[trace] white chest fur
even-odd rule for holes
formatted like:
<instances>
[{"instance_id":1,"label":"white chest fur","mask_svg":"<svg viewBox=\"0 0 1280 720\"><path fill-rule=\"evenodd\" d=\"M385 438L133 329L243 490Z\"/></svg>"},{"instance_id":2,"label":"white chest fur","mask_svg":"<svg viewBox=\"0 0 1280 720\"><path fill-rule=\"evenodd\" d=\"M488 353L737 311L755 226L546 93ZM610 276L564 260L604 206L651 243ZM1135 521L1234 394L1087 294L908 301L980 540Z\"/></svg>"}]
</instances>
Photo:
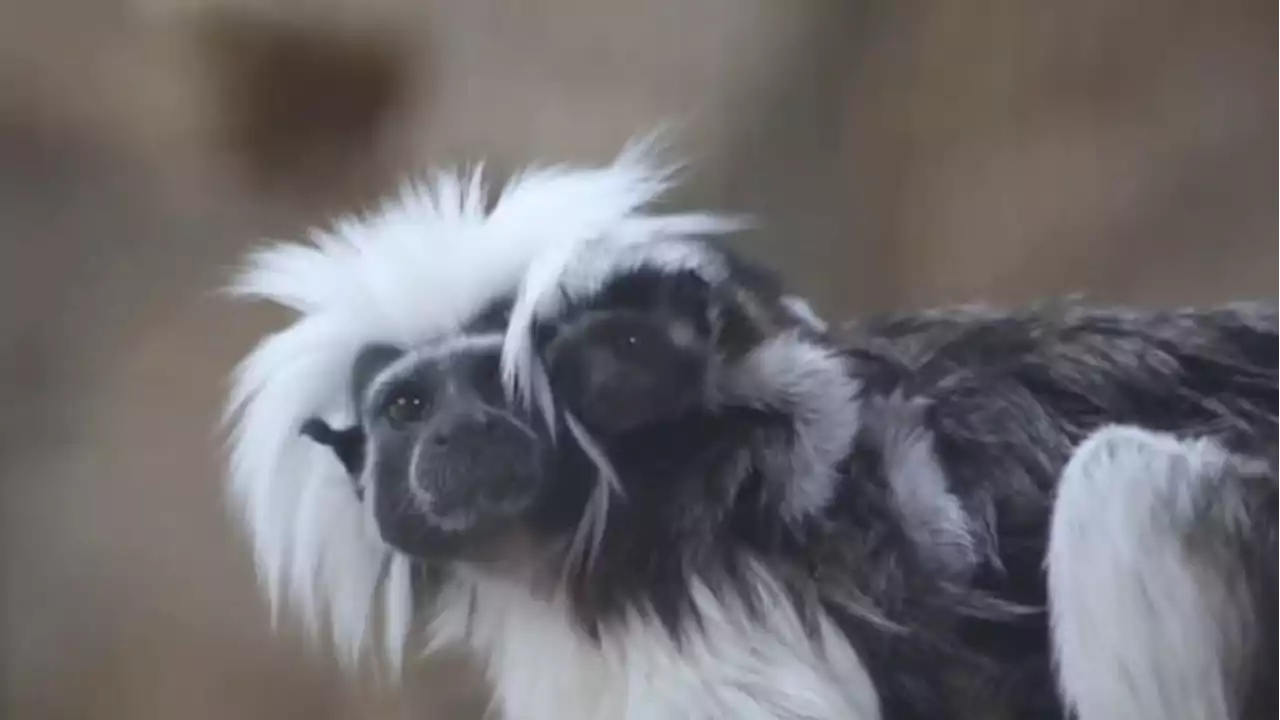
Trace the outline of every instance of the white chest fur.
<instances>
[{"instance_id":1,"label":"white chest fur","mask_svg":"<svg viewBox=\"0 0 1280 720\"><path fill-rule=\"evenodd\" d=\"M767 576L760 572L753 588L761 607L772 608L765 618L749 616L740 603L718 598L700 584L692 586L693 600L704 621L676 643L657 621L638 612L608 628L597 643L576 628L563 602L536 599L514 583L478 577L445 590L433 629L437 642L460 642L470 646L486 664L501 716L506 720L800 720L879 720L878 699L869 677L856 653L825 617L816 639L806 632L790 604Z\"/></svg>"}]
</instances>

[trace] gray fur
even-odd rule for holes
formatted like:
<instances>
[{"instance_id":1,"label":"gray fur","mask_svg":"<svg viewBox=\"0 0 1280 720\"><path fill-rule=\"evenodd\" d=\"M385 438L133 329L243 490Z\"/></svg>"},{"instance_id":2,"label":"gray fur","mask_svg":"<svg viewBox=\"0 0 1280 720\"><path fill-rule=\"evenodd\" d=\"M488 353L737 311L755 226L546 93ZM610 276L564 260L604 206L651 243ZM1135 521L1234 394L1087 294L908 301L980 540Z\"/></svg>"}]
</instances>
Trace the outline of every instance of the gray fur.
<instances>
[{"instance_id":1,"label":"gray fur","mask_svg":"<svg viewBox=\"0 0 1280 720\"><path fill-rule=\"evenodd\" d=\"M910 433L881 447L890 488L917 482L919 495L938 502L897 504L916 528L954 528L954 514L948 496L960 499L979 547L981 585L999 601L1041 610L1048 603L1040 569L1046 554L1046 531L1061 474L1080 444L1102 425L1120 424L1194 441L1211 442L1231 453L1259 459L1266 472L1249 474L1255 499L1249 510L1254 525L1245 548L1252 560L1248 597L1226 611L1242 618L1260 611L1268 624L1257 637L1266 639L1247 649L1249 663L1275 673L1275 579L1277 391L1277 316L1274 304L1238 304L1205 310L1148 311L1092 308L1073 301L1012 313L973 307L880 318L846 329L844 345L865 388L861 415L865 428L894 424L905 402L921 410L923 432L931 433L938 465L908 474L891 459L918 451ZM1014 662L1025 662L1050 649L1042 613L1023 621L979 622L980 640L963 644L989 658L997 647L1015 647ZM1032 662L1000 672L1024 678L1020 690L1009 699L1017 717L1034 715L1037 699L1052 696L1049 666ZM955 562L955 545L920 532L911 535L937 566ZM1254 674L1251 704L1265 694L1274 709L1274 692L1257 694L1262 673ZM941 476L948 485L940 495L936 485ZM866 481L851 474L849 482Z\"/></svg>"},{"instance_id":2,"label":"gray fur","mask_svg":"<svg viewBox=\"0 0 1280 720\"><path fill-rule=\"evenodd\" d=\"M863 412L867 420L867 433L880 446L893 504L901 516L908 535L921 547L929 549L928 557L937 561L933 571L953 582L964 584L970 581L980 559L971 520L950 486L945 471L938 460L932 435L924 423L925 404L918 400L906 400L897 395L866 401Z\"/></svg>"}]
</instances>

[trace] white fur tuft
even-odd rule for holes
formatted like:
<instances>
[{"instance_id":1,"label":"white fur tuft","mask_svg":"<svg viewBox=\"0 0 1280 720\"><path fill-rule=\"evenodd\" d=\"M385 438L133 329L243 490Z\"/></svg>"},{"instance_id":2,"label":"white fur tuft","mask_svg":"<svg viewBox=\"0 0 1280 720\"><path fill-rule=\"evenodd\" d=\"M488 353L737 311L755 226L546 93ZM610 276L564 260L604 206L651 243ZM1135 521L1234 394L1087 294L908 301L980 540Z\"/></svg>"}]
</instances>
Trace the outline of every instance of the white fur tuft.
<instances>
[{"instance_id":1,"label":"white fur tuft","mask_svg":"<svg viewBox=\"0 0 1280 720\"><path fill-rule=\"evenodd\" d=\"M687 220L644 217L638 211L666 186L666 172L656 170L646 161L647 145L634 145L610 166L591 169L556 167L530 170L510 182L487 213L482 172L436 175L429 184L407 183L397 197L369 216L338 221L331 231L314 233L311 244L280 243L254 253L231 289L234 295L270 301L299 313L292 325L264 339L237 368L228 409L231 432L231 494L251 538L256 564L275 616L285 604L298 613L312 631L329 630L343 659L355 659L368 642L377 608L381 607L384 652L395 662L403 652L412 613L408 561L389 552L353 492L341 466L328 450L299 437L302 421L316 415L336 425L353 421L348 377L358 350L374 342L413 348L451 335L493 301L513 295L537 257L593 236L661 235L689 228Z\"/></svg>"},{"instance_id":2,"label":"white fur tuft","mask_svg":"<svg viewBox=\"0 0 1280 720\"><path fill-rule=\"evenodd\" d=\"M791 316L813 332L824 334L830 329L829 323L820 316L806 299L796 295L787 295L780 298L780 304Z\"/></svg>"},{"instance_id":3,"label":"white fur tuft","mask_svg":"<svg viewBox=\"0 0 1280 720\"><path fill-rule=\"evenodd\" d=\"M603 631L597 643L584 634L561 596L543 600L531 597L524 586L480 575L446 589L431 633L440 642L468 643L485 659L492 678L500 717L516 720L655 720L667 718L757 720L879 720L879 698L865 667L847 639L825 613L819 614L817 637L810 632L782 587L763 568L755 567L751 587L752 601L769 612L756 615L741 598L695 583L691 594L701 620L675 637L655 618L640 608Z\"/></svg>"},{"instance_id":4,"label":"white fur tuft","mask_svg":"<svg viewBox=\"0 0 1280 720\"><path fill-rule=\"evenodd\" d=\"M783 476L793 479L782 501L784 513L791 518L799 518L820 510L828 504L837 486L839 461L847 455L859 427L861 383L852 374L847 362L838 352L805 339L800 332L791 330L769 339L726 368L715 401L731 405L741 405L782 411L791 415L795 429L795 440L787 458L788 466Z\"/></svg>"},{"instance_id":5,"label":"white fur tuft","mask_svg":"<svg viewBox=\"0 0 1280 720\"><path fill-rule=\"evenodd\" d=\"M1079 446L1063 472L1051 525L1047 564L1053 639L1062 694L1081 720L1120 718L1147 720L1237 717L1240 690L1232 681L1248 675L1232 663L1245 656L1255 628L1244 570L1231 542L1244 530L1245 518L1234 457L1210 439L1185 440L1124 425L1100 428Z\"/></svg>"}]
</instances>

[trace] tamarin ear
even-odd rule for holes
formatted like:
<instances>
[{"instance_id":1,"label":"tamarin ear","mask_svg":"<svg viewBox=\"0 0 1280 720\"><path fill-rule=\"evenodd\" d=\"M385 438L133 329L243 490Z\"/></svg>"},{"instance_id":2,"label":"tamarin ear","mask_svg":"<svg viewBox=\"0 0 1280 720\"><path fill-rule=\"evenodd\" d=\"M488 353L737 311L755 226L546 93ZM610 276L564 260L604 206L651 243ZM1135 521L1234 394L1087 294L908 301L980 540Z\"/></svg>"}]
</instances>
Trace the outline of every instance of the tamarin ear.
<instances>
[{"instance_id":1,"label":"tamarin ear","mask_svg":"<svg viewBox=\"0 0 1280 720\"><path fill-rule=\"evenodd\" d=\"M358 480L364 461L366 437L362 428L359 424L337 431L320 418L312 418L304 422L300 431L302 435L321 445L328 447L332 450L353 481ZM357 497L363 493L357 482L356 489Z\"/></svg>"},{"instance_id":2,"label":"tamarin ear","mask_svg":"<svg viewBox=\"0 0 1280 720\"><path fill-rule=\"evenodd\" d=\"M299 430L301 435L332 450L352 481L357 498L362 498L363 490L359 482L365 458L366 435L359 421L344 429L335 429L319 417L312 417L304 422ZM363 395L379 372L404 354L402 349L386 344L372 344L360 351L353 364L351 380L354 404L359 408Z\"/></svg>"}]
</instances>

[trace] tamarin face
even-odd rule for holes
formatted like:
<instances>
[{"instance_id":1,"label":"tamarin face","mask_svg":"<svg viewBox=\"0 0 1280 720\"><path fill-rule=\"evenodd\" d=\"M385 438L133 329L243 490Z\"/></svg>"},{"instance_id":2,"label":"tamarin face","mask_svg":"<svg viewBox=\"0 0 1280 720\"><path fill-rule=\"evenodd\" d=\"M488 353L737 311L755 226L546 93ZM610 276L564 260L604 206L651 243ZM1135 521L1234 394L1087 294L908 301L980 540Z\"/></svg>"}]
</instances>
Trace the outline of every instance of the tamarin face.
<instances>
[{"instance_id":1,"label":"tamarin face","mask_svg":"<svg viewBox=\"0 0 1280 720\"><path fill-rule=\"evenodd\" d=\"M692 273L666 274L643 270L616 277L588 301L569 309L538 329L540 354L546 366L555 398L592 432L606 438L672 419L703 404L713 364L711 293L707 283Z\"/></svg>"},{"instance_id":2,"label":"tamarin face","mask_svg":"<svg viewBox=\"0 0 1280 720\"><path fill-rule=\"evenodd\" d=\"M354 365L352 384L360 411L359 424L339 431L311 419L302 430L309 437L332 448L355 482L357 494L372 506L374 519L385 542L408 555L446 560L466 555L523 524L546 482L545 437L538 429L508 409L498 377L499 336L482 334L454 339L439 345L406 352L379 345L366 349Z\"/></svg>"}]
</instances>

